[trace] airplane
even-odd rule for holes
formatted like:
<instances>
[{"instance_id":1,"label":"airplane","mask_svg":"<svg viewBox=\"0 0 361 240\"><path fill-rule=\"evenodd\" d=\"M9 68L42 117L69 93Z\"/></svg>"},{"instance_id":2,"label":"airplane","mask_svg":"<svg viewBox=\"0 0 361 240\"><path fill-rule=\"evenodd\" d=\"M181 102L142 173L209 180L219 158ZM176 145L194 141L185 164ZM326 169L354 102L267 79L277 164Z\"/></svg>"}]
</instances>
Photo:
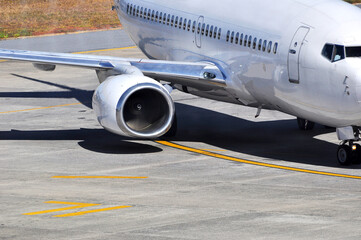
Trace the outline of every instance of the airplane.
<instances>
[{"instance_id":1,"label":"airplane","mask_svg":"<svg viewBox=\"0 0 361 240\"><path fill-rule=\"evenodd\" d=\"M150 59L136 59L86 55L81 55L0 49L0 59L28 61L33 63L36 68L46 71L53 71L57 65L63 65L86 68L95 70L100 83L93 96L92 103L99 123L107 130L119 135L140 138L157 138L166 134L174 135L176 130L176 117L174 103L170 94L173 89L205 98L257 108L256 117L260 114L262 109L277 110L297 117L299 128L305 130L311 130L315 123L336 128L338 138L341 142L337 150L337 159L340 165L348 165L361 158L360 136L361 112L361 9L340 0L240 0L236 1L228 0L219 1L213 0L114 0L113 8L117 13L123 27L138 47Z\"/></svg>"}]
</instances>

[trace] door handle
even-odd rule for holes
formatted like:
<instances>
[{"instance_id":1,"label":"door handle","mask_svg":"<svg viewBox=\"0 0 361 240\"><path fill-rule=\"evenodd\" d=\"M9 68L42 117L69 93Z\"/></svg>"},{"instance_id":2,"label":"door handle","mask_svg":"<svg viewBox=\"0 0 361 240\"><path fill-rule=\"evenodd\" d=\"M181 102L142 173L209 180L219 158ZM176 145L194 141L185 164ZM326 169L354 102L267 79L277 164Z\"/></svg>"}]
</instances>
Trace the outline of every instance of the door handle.
<instances>
[{"instance_id":1,"label":"door handle","mask_svg":"<svg viewBox=\"0 0 361 240\"><path fill-rule=\"evenodd\" d=\"M296 54L296 50L290 49L289 52L291 54Z\"/></svg>"}]
</instances>

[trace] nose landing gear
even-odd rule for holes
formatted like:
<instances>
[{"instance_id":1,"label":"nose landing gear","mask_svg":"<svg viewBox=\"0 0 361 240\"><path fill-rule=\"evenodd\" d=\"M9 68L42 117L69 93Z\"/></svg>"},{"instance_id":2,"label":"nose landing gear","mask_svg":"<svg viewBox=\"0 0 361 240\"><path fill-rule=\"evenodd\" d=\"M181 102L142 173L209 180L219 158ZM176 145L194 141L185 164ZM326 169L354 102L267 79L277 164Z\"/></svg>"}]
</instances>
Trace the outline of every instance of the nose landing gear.
<instances>
[{"instance_id":1,"label":"nose landing gear","mask_svg":"<svg viewBox=\"0 0 361 240\"><path fill-rule=\"evenodd\" d=\"M346 141L344 141L338 148L337 153L337 157L339 164L343 166L347 166L353 163L358 163L361 159L361 148L359 144L354 144L353 141L349 141L348 145Z\"/></svg>"},{"instance_id":2,"label":"nose landing gear","mask_svg":"<svg viewBox=\"0 0 361 240\"><path fill-rule=\"evenodd\" d=\"M349 165L353 163L360 163L361 159L361 146L354 142L360 141L360 135L359 128L357 127L353 127L349 127L341 128L337 128L337 132L338 138L342 141L337 151L337 159L340 165L345 166Z\"/></svg>"}]
</instances>

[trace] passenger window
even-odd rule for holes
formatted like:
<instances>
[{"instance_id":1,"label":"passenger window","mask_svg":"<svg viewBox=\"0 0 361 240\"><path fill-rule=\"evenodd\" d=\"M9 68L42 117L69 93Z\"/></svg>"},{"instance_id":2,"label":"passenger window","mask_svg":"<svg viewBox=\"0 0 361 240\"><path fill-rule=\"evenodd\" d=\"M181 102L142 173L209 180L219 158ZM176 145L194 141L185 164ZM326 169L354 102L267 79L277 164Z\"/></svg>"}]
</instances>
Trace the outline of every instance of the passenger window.
<instances>
[{"instance_id":1,"label":"passenger window","mask_svg":"<svg viewBox=\"0 0 361 240\"><path fill-rule=\"evenodd\" d=\"M168 14L167 19L167 25L170 25L170 18L171 18L170 14Z\"/></svg>"},{"instance_id":2,"label":"passenger window","mask_svg":"<svg viewBox=\"0 0 361 240\"><path fill-rule=\"evenodd\" d=\"M167 14L165 12L163 15L163 24L167 24L166 23Z\"/></svg>"},{"instance_id":3,"label":"passenger window","mask_svg":"<svg viewBox=\"0 0 361 240\"><path fill-rule=\"evenodd\" d=\"M231 43L233 43L234 39L234 34L236 33L232 32L231 37Z\"/></svg>"},{"instance_id":4,"label":"passenger window","mask_svg":"<svg viewBox=\"0 0 361 240\"><path fill-rule=\"evenodd\" d=\"M239 40L239 32L237 32L235 39L235 44L238 44Z\"/></svg>"},{"instance_id":5,"label":"passenger window","mask_svg":"<svg viewBox=\"0 0 361 240\"><path fill-rule=\"evenodd\" d=\"M252 36L250 35L248 39L248 46L250 49L252 42Z\"/></svg>"},{"instance_id":6,"label":"passenger window","mask_svg":"<svg viewBox=\"0 0 361 240\"><path fill-rule=\"evenodd\" d=\"M278 45L277 41L274 45L273 52L275 55L277 53Z\"/></svg>"},{"instance_id":7,"label":"passenger window","mask_svg":"<svg viewBox=\"0 0 361 240\"><path fill-rule=\"evenodd\" d=\"M267 40L264 40L262 48L262 51L265 52L266 50L267 44Z\"/></svg>"},{"instance_id":8,"label":"passenger window","mask_svg":"<svg viewBox=\"0 0 361 240\"><path fill-rule=\"evenodd\" d=\"M174 15L172 15L171 20L171 26L175 25L174 24Z\"/></svg>"},{"instance_id":9,"label":"passenger window","mask_svg":"<svg viewBox=\"0 0 361 240\"><path fill-rule=\"evenodd\" d=\"M257 38L254 38L253 45L253 49L256 49L257 43Z\"/></svg>"},{"instance_id":10,"label":"passenger window","mask_svg":"<svg viewBox=\"0 0 361 240\"><path fill-rule=\"evenodd\" d=\"M240 41L239 44L242 45L243 43L243 32L240 37Z\"/></svg>"},{"instance_id":11,"label":"passenger window","mask_svg":"<svg viewBox=\"0 0 361 240\"><path fill-rule=\"evenodd\" d=\"M213 24L210 28L209 37L211 37L212 39L213 35Z\"/></svg>"},{"instance_id":12,"label":"passenger window","mask_svg":"<svg viewBox=\"0 0 361 240\"><path fill-rule=\"evenodd\" d=\"M222 29L220 28L219 27L218 36L219 41L221 38L221 33Z\"/></svg>"},{"instance_id":13,"label":"passenger window","mask_svg":"<svg viewBox=\"0 0 361 240\"><path fill-rule=\"evenodd\" d=\"M144 19L146 19L147 13L147 8L145 8L144 11Z\"/></svg>"},{"instance_id":14,"label":"passenger window","mask_svg":"<svg viewBox=\"0 0 361 240\"><path fill-rule=\"evenodd\" d=\"M151 9L148 9L148 14L147 19L150 20L151 20Z\"/></svg>"},{"instance_id":15,"label":"passenger window","mask_svg":"<svg viewBox=\"0 0 361 240\"><path fill-rule=\"evenodd\" d=\"M127 4L127 8L126 13L129 14L129 8L130 8L129 4Z\"/></svg>"},{"instance_id":16,"label":"passenger window","mask_svg":"<svg viewBox=\"0 0 361 240\"><path fill-rule=\"evenodd\" d=\"M268 44L267 52L270 53L272 48L272 42L271 40Z\"/></svg>"},{"instance_id":17,"label":"passenger window","mask_svg":"<svg viewBox=\"0 0 361 240\"><path fill-rule=\"evenodd\" d=\"M143 18L143 6L140 10L140 18Z\"/></svg>"},{"instance_id":18,"label":"passenger window","mask_svg":"<svg viewBox=\"0 0 361 240\"><path fill-rule=\"evenodd\" d=\"M159 12L157 11L155 15L155 21L158 22Z\"/></svg>"},{"instance_id":19,"label":"passenger window","mask_svg":"<svg viewBox=\"0 0 361 240\"><path fill-rule=\"evenodd\" d=\"M202 28L202 35L206 34L205 33L205 23L203 23Z\"/></svg>"},{"instance_id":20,"label":"passenger window","mask_svg":"<svg viewBox=\"0 0 361 240\"><path fill-rule=\"evenodd\" d=\"M247 45L248 35L245 35L244 44L245 48Z\"/></svg>"},{"instance_id":21,"label":"passenger window","mask_svg":"<svg viewBox=\"0 0 361 240\"><path fill-rule=\"evenodd\" d=\"M261 51L262 47L262 39L260 39L258 45L258 50Z\"/></svg>"},{"instance_id":22,"label":"passenger window","mask_svg":"<svg viewBox=\"0 0 361 240\"><path fill-rule=\"evenodd\" d=\"M196 26L196 21L193 22L192 31L194 34Z\"/></svg>"},{"instance_id":23,"label":"passenger window","mask_svg":"<svg viewBox=\"0 0 361 240\"><path fill-rule=\"evenodd\" d=\"M230 31L227 32L226 41L229 42L230 32Z\"/></svg>"},{"instance_id":24,"label":"passenger window","mask_svg":"<svg viewBox=\"0 0 361 240\"><path fill-rule=\"evenodd\" d=\"M205 36L208 37L209 31L209 26L210 28L209 24L207 24L206 29Z\"/></svg>"},{"instance_id":25,"label":"passenger window","mask_svg":"<svg viewBox=\"0 0 361 240\"><path fill-rule=\"evenodd\" d=\"M155 11L154 10L152 11L151 20L154 21L155 19Z\"/></svg>"},{"instance_id":26,"label":"passenger window","mask_svg":"<svg viewBox=\"0 0 361 240\"><path fill-rule=\"evenodd\" d=\"M138 5L136 15L138 18L139 16L140 7Z\"/></svg>"},{"instance_id":27,"label":"passenger window","mask_svg":"<svg viewBox=\"0 0 361 240\"><path fill-rule=\"evenodd\" d=\"M162 11L161 13L160 11L159 18L159 23L162 23L163 15Z\"/></svg>"},{"instance_id":28,"label":"passenger window","mask_svg":"<svg viewBox=\"0 0 361 240\"><path fill-rule=\"evenodd\" d=\"M175 21L174 25L177 29L178 27L178 15L175 19Z\"/></svg>"},{"instance_id":29,"label":"passenger window","mask_svg":"<svg viewBox=\"0 0 361 240\"><path fill-rule=\"evenodd\" d=\"M191 20L188 21L187 31L190 31L191 29Z\"/></svg>"},{"instance_id":30,"label":"passenger window","mask_svg":"<svg viewBox=\"0 0 361 240\"><path fill-rule=\"evenodd\" d=\"M200 22L198 23L197 34L200 34L201 28L201 23Z\"/></svg>"},{"instance_id":31,"label":"passenger window","mask_svg":"<svg viewBox=\"0 0 361 240\"><path fill-rule=\"evenodd\" d=\"M214 32L214 37L216 40L217 35L218 29L219 28L215 27Z\"/></svg>"},{"instance_id":32,"label":"passenger window","mask_svg":"<svg viewBox=\"0 0 361 240\"><path fill-rule=\"evenodd\" d=\"M179 29L181 29L183 24L183 19L184 18L180 17L179 22Z\"/></svg>"}]
</instances>

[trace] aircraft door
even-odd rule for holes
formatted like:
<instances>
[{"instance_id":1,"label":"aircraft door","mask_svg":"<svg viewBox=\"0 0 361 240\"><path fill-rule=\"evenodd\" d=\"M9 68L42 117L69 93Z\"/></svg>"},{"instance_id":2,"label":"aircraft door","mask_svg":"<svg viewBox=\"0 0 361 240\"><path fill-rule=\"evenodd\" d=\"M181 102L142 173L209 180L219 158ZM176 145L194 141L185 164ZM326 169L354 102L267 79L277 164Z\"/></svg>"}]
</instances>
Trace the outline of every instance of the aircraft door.
<instances>
[{"instance_id":1,"label":"aircraft door","mask_svg":"<svg viewBox=\"0 0 361 240\"><path fill-rule=\"evenodd\" d=\"M202 32L206 31L205 30L203 24L204 26L204 17L202 16L201 15L198 19L196 26L195 35L195 42L197 47L200 48L201 48L201 40Z\"/></svg>"},{"instance_id":2,"label":"aircraft door","mask_svg":"<svg viewBox=\"0 0 361 240\"><path fill-rule=\"evenodd\" d=\"M309 31L309 27L305 27L301 26L297 31L294 36L289 49L288 58L288 63L289 81L293 83L297 83L298 84L300 80L299 73L299 69L300 51L301 51L304 40L307 35Z\"/></svg>"}]
</instances>

